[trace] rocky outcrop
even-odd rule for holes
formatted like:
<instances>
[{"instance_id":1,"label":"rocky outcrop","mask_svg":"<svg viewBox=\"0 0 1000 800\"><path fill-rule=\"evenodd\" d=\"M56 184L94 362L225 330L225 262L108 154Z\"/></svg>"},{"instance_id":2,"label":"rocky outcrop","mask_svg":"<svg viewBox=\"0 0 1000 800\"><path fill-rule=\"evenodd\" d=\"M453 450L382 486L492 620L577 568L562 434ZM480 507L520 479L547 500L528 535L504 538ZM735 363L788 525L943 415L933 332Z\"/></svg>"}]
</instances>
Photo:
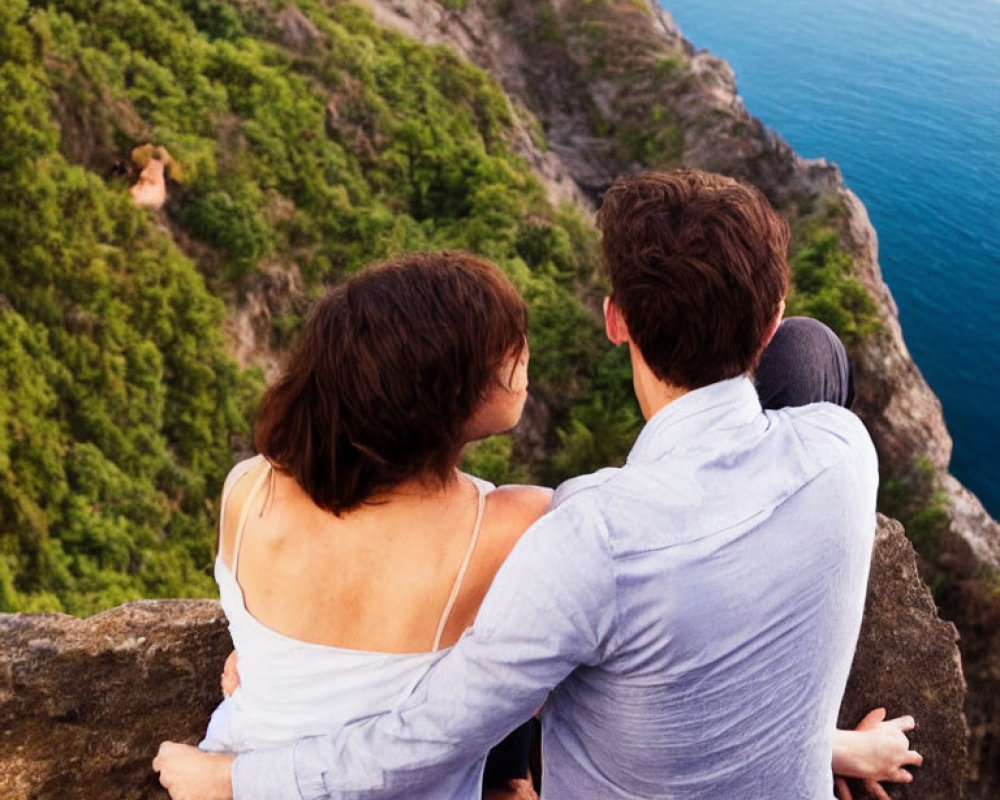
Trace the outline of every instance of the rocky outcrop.
<instances>
[{"instance_id":1,"label":"rocky outcrop","mask_svg":"<svg viewBox=\"0 0 1000 800\"><path fill-rule=\"evenodd\" d=\"M919 725L910 735L911 747L924 755L924 766L915 770L913 784L886 787L893 798L956 800L964 795L968 732L962 711L965 691L954 624L939 620L931 593L919 577L915 554L900 524L881 515L872 560L865 614L852 669L837 726L852 729L871 708L884 706L890 718L910 713ZM863 796L859 787L855 787L854 796Z\"/></svg>"},{"instance_id":2,"label":"rocky outcrop","mask_svg":"<svg viewBox=\"0 0 1000 800\"><path fill-rule=\"evenodd\" d=\"M253 366L260 368L268 385L276 380L281 370L283 354L271 344L287 345L288 333L280 331L282 320L297 320L305 315L310 303L300 271L296 265L286 265L262 259L253 275L244 282L238 303L234 297L229 300L230 314L224 324L231 354L241 369Z\"/></svg>"},{"instance_id":3,"label":"rocky outcrop","mask_svg":"<svg viewBox=\"0 0 1000 800\"><path fill-rule=\"evenodd\" d=\"M219 672L231 646L221 609L214 601L144 601L121 606L85 620L54 614L0 615L0 719L5 734L0 739L0 798L12 800L165 800L149 765L161 739L197 742L219 697ZM913 553L898 523L882 518L876 540L865 621L841 716L841 724L852 727L868 709L884 704L892 715L912 713L921 724L912 741L926 758L910 788L895 790L896 796L936 800L961 798L965 740L962 701L964 690L953 626L938 619L928 591L917 576Z\"/></svg>"},{"instance_id":4,"label":"rocky outcrop","mask_svg":"<svg viewBox=\"0 0 1000 800\"><path fill-rule=\"evenodd\" d=\"M878 445L883 471L895 474L908 470L916 453L923 456L939 471L946 472L951 456L952 442L944 423L940 402L926 383L912 359L904 342L896 305L879 269L877 237L861 199L845 188L839 191L848 214L847 243L854 259L855 274L876 303L881 329L854 348L852 353L859 393L854 408L864 419Z\"/></svg>"},{"instance_id":5,"label":"rocky outcrop","mask_svg":"<svg viewBox=\"0 0 1000 800\"><path fill-rule=\"evenodd\" d=\"M196 742L220 696L219 674L231 644L222 611L214 601L138 601L83 620L59 614L0 615L0 797L9 800L137 800L166 798L149 766L160 741L167 738Z\"/></svg>"}]
</instances>

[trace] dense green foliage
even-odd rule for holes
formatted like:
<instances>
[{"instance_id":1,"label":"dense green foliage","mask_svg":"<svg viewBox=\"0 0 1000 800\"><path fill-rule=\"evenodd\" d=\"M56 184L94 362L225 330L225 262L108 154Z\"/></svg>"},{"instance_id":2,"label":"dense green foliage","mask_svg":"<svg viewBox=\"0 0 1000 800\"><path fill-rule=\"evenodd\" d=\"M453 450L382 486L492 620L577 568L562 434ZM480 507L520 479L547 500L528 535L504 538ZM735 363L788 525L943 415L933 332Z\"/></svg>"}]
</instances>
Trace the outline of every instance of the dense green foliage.
<instances>
[{"instance_id":1,"label":"dense green foliage","mask_svg":"<svg viewBox=\"0 0 1000 800\"><path fill-rule=\"evenodd\" d=\"M828 201L819 209L793 224L791 267L793 287L788 300L787 313L814 317L826 323L849 345L854 345L877 330L879 325L874 302L854 275L854 266L852 256L843 249L837 227L846 212L842 206Z\"/></svg>"},{"instance_id":2,"label":"dense green foliage","mask_svg":"<svg viewBox=\"0 0 1000 800\"><path fill-rule=\"evenodd\" d=\"M231 436L246 429L248 383L222 353L223 303L212 297L194 266L133 206L127 194L65 159L58 149L58 131L49 118L49 76L42 70L38 42L7 18L3 41L20 45L0 70L0 92L7 100L0 114L0 136L5 144L0 173L0 379L5 391L0 407L0 608L95 610L110 603L149 594L201 595L211 587L203 568L210 558L212 503L231 455Z\"/></svg>"},{"instance_id":3,"label":"dense green foliage","mask_svg":"<svg viewBox=\"0 0 1000 800\"><path fill-rule=\"evenodd\" d=\"M374 259L410 249L466 248L487 255L505 268L529 302L532 322L532 386L549 417L544 453L520 453L507 436L472 449L466 465L496 480L556 480L621 457L639 425L620 357L608 359L595 314L578 299L595 296L595 234L575 211L553 209L509 144L513 121L507 99L491 81L446 50L423 47L376 28L360 8L340 2L261 3L240 11L219 0L60 0L48 3L14 0L0 10L0 91L5 99L0 116L0 376L5 388L0 405L0 609L62 609L81 614L137 596L208 594L216 497L237 441L245 443L251 402L261 385L260 376L241 374L224 352L222 296L239 296L264 264L301 272L309 295ZM134 208L113 167L146 141L167 147L185 173L165 211L153 217ZM299 318L276 317L275 342L287 341ZM614 389L604 400L593 394L595 383Z\"/></svg>"},{"instance_id":4,"label":"dense green foliage","mask_svg":"<svg viewBox=\"0 0 1000 800\"><path fill-rule=\"evenodd\" d=\"M940 555L939 548L947 536L950 520L946 495L937 483L936 472L932 463L925 456L918 456L912 462L907 472L884 479L879 488L878 506L885 513L902 522L910 539L921 554L932 562L937 561Z\"/></svg>"},{"instance_id":5,"label":"dense green foliage","mask_svg":"<svg viewBox=\"0 0 1000 800\"><path fill-rule=\"evenodd\" d=\"M550 484L622 459L642 423L631 392L626 351L609 349L600 332L596 232L578 210L554 208L513 148L515 119L508 100L494 82L446 49L426 47L379 28L360 7L336 0L257 0L6 0L0 12L0 382L0 610L47 609L84 613L140 596L185 596L213 594L210 576L218 492L234 453L247 446L252 405L264 382L257 371L242 372L226 353L225 316L270 273L300 276L304 295L274 314L271 345L279 350L291 340L310 296L373 260L406 250L462 248L490 257L508 273L530 306L534 429L523 437L498 436L469 449L465 467L497 482L536 481ZM798 230L793 309L823 317L848 338L866 335L871 316L827 221L817 218ZM135 209L127 192L130 153L148 142L168 149L174 161L169 202L161 212ZM684 136L673 117L656 105L647 123L611 132L633 161L659 167L680 159ZM669 77L683 65L662 58L657 73Z\"/></svg>"}]
</instances>

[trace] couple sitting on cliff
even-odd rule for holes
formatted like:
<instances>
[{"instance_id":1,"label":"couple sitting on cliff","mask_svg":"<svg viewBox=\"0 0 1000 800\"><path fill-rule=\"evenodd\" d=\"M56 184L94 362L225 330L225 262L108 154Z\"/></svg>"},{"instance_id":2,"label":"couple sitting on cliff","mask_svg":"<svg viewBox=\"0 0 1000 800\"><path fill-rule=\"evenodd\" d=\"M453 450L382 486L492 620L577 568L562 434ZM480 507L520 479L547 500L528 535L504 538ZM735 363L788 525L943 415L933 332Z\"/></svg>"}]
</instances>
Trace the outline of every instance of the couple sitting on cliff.
<instances>
[{"instance_id":1,"label":"couple sitting on cliff","mask_svg":"<svg viewBox=\"0 0 1000 800\"><path fill-rule=\"evenodd\" d=\"M612 798L828 798L835 772L875 780L911 780L901 765L919 763L904 734L913 720L869 718L862 733L834 730L859 628L875 527L876 457L864 426L849 411L849 370L840 342L819 322L781 319L788 285L788 228L758 191L727 178L688 170L620 179L608 190L598 217L611 292L604 309L608 339L628 346L638 404L647 422L623 466L570 480L556 491L524 486L495 487L456 468L464 444L512 428L526 403L528 357L525 304L497 267L458 252L411 255L363 270L332 290L314 309L283 376L265 393L255 425L260 455L235 467L225 485L216 573L238 658L239 686L214 714L202 750L165 742L153 764L174 800L384 797L478 800L487 751L541 710L544 797L577 800ZM529 782L513 780L498 796L533 797ZM526 777L524 761L508 777Z\"/></svg>"}]
</instances>

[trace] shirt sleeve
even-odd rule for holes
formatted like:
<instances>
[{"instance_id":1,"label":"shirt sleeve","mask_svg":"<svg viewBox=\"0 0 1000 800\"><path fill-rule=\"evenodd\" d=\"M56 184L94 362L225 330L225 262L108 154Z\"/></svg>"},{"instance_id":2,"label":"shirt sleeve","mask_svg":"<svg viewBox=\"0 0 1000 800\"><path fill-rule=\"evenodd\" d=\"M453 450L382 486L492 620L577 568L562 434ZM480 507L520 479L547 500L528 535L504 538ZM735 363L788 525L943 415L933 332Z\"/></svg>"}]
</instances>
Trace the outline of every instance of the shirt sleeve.
<instances>
[{"instance_id":1,"label":"shirt sleeve","mask_svg":"<svg viewBox=\"0 0 1000 800\"><path fill-rule=\"evenodd\" d=\"M525 533L497 574L473 625L450 651L427 672L395 710L352 723L332 735L302 739L284 748L240 754L233 765L232 780L235 800L318 800L324 798L411 797L443 776L471 766L508 733L531 716L543 703L548 693L579 665L600 663L611 648L617 613L613 568L604 523L598 511L582 501L569 503L549 513Z\"/></svg>"}]
</instances>

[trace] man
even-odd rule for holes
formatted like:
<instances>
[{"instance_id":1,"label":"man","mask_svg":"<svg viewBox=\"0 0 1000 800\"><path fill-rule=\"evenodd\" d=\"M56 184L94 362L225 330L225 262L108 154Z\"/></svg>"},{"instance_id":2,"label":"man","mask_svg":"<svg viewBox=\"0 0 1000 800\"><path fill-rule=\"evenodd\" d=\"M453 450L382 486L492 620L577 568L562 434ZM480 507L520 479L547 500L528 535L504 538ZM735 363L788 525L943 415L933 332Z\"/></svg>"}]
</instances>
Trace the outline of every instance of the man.
<instances>
[{"instance_id":1,"label":"man","mask_svg":"<svg viewBox=\"0 0 1000 800\"><path fill-rule=\"evenodd\" d=\"M764 414L749 375L779 323L788 286L788 227L756 190L720 176L682 170L621 179L608 191L598 218L613 296L604 305L609 340L629 346L635 390L646 424L624 466L576 479L559 488L551 511L524 535L497 576L470 632L431 670L396 711L286 748L231 757L163 750L156 765L175 798L261 798L420 797L423 782L443 770L464 769L542 704L545 798L828 798L832 793L831 740L861 618L873 535L877 469L874 451L862 424L846 410L825 403Z\"/></svg>"}]
</instances>

